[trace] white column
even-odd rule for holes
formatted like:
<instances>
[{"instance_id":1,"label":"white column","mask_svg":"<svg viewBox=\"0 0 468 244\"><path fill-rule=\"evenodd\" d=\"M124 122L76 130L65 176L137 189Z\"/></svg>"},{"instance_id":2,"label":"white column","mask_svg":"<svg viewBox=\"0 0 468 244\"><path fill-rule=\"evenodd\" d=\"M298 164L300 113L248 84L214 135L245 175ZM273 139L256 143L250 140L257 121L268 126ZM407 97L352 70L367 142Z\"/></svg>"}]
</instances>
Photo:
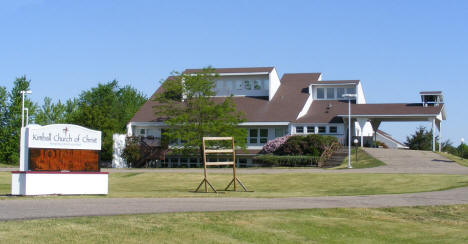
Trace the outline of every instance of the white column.
<instances>
[{"instance_id":1,"label":"white column","mask_svg":"<svg viewBox=\"0 0 468 244\"><path fill-rule=\"evenodd\" d=\"M435 135L435 119L432 119L432 151L435 151L435 142L436 144Z\"/></svg>"},{"instance_id":2,"label":"white column","mask_svg":"<svg viewBox=\"0 0 468 244\"><path fill-rule=\"evenodd\" d=\"M438 147L439 152L441 152L442 138L442 121L439 121L439 149Z\"/></svg>"},{"instance_id":3,"label":"white column","mask_svg":"<svg viewBox=\"0 0 468 244\"><path fill-rule=\"evenodd\" d=\"M366 118L359 118L357 119L360 127L361 139L361 147L363 147L363 134L365 125L368 119Z\"/></svg>"}]
</instances>

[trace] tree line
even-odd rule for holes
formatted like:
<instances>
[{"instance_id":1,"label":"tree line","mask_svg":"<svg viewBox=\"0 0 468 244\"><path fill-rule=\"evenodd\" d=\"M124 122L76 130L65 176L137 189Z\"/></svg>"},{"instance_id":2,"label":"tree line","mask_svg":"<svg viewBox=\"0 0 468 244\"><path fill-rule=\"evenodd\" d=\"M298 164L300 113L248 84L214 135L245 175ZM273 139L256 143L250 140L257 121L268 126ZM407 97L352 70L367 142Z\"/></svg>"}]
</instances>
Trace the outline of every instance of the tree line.
<instances>
[{"instance_id":1,"label":"tree line","mask_svg":"<svg viewBox=\"0 0 468 244\"><path fill-rule=\"evenodd\" d=\"M147 99L143 93L128 85L124 86L120 86L117 79L106 83L100 83L95 87L81 92L77 98L71 98L63 102L59 100L55 103L51 97L44 97L42 105L38 105L29 98L25 96L25 108L28 108L29 114L29 122L42 125L61 123L67 123L80 125L92 129L102 131L102 144L101 159L109 162L112 158L112 146L113 142L112 135L115 133L125 133L127 123L140 107ZM0 86L0 162L15 165L19 163L19 147L21 120L22 98L20 91L30 89L31 81L24 76L18 78L14 81L12 89L9 92L4 86Z\"/></svg>"}]
</instances>

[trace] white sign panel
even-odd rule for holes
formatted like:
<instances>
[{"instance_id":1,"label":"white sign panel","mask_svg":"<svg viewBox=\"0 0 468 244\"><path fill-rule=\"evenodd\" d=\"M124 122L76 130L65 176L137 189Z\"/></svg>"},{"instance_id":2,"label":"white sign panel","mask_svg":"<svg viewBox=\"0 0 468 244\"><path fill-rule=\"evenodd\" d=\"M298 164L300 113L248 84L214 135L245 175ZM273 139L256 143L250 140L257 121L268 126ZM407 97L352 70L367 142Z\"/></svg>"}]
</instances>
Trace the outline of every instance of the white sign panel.
<instances>
[{"instance_id":1,"label":"white sign panel","mask_svg":"<svg viewBox=\"0 0 468 244\"><path fill-rule=\"evenodd\" d=\"M101 132L75 125L69 124L52 124L54 125L40 126L28 126L28 148L44 148L67 149L101 150Z\"/></svg>"}]
</instances>

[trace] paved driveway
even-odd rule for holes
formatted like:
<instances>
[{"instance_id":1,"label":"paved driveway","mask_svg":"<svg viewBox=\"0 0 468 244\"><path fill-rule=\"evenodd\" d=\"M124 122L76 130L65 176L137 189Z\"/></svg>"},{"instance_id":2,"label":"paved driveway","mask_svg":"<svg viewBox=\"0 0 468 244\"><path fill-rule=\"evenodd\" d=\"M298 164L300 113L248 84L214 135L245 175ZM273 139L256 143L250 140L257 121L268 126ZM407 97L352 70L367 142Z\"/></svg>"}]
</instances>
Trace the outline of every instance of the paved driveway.
<instances>
[{"instance_id":1,"label":"paved driveway","mask_svg":"<svg viewBox=\"0 0 468 244\"><path fill-rule=\"evenodd\" d=\"M468 204L468 186L444 191L403 194L374 195L362 196L342 196L286 198L108 198L37 200L6 200L0 201L0 220L29 219L57 217L92 216L99 216L129 214L164 213L175 212L220 211L245 210L265 210L296 209L354 207L374 208L379 207L411 206Z\"/></svg>"},{"instance_id":2,"label":"paved driveway","mask_svg":"<svg viewBox=\"0 0 468 244\"><path fill-rule=\"evenodd\" d=\"M376 173L380 172L389 173L413 173L446 174L468 174L468 167L462 166L453 161L446 158L436 153L429 151L406 150L390 149L364 148L364 150L372 156L386 163L386 165L380 167L367 169Z\"/></svg>"}]
</instances>

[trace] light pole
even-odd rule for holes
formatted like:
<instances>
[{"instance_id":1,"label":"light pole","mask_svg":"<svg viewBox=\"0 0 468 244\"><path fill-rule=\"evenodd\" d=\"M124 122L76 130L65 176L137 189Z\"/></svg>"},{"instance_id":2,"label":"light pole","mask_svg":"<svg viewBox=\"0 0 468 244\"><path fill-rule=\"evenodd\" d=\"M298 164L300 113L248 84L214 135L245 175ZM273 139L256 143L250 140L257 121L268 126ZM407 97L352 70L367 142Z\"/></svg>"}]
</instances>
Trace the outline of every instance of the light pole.
<instances>
[{"instance_id":1,"label":"light pole","mask_svg":"<svg viewBox=\"0 0 468 244\"><path fill-rule=\"evenodd\" d=\"M25 109L24 106L24 102L25 94L32 94L32 91L30 90L23 90L19 92L22 94L22 122L21 127L24 127L24 113Z\"/></svg>"},{"instance_id":2,"label":"light pole","mask_svg":"<svg viewBox=\"0 0 468 244\"><path fill-rule=\"evenodd\" d=\"M348 164L347 168L352 168L351 163L351 100L352 98L356 98L358 96L355 94L344 94L343 97L348 99Z\"/></svg>"},{"instance_id":3,"label":"light pole","mask_svg":"<svg viewBox=\"0 0 468 244\"><path fill-rule=\"evenodd\" d=\"M461 157L463 160L464 156L464 138L461 138Z\"/></svg>"}]
</instances>

